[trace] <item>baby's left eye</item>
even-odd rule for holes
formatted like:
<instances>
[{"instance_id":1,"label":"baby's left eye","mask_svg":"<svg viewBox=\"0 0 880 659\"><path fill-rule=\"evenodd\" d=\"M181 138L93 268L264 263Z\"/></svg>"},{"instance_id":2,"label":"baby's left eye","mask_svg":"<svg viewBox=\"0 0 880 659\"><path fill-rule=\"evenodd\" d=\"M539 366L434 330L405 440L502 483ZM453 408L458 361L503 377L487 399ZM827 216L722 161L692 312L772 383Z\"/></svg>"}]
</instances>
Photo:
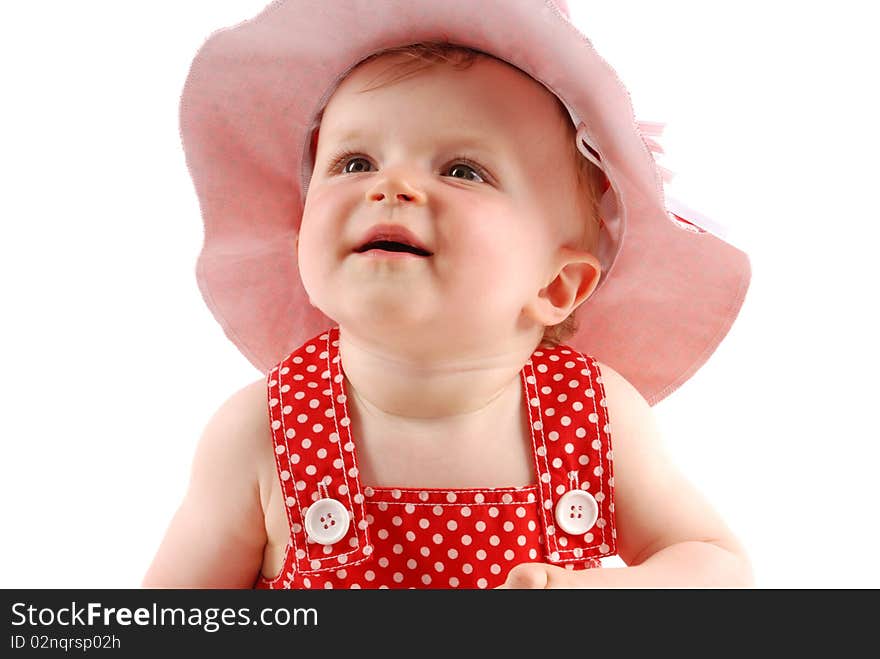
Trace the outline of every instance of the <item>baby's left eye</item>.
<instances>
[{"instance_id":1,"label":"baby's left eye","mask_svg":"<svg viewBox=\"0 0 880 659\"><path fill-rule=\"evenodd\" d=\"M468 180L472 180L476 182L485 182L483 178L478 171L477 171L472 167L463 163L455 163L449 170L450 176L457 178L463 178ZM470 175L472 175L476 178L471 178Z\"/></svg>"}]
</instances>

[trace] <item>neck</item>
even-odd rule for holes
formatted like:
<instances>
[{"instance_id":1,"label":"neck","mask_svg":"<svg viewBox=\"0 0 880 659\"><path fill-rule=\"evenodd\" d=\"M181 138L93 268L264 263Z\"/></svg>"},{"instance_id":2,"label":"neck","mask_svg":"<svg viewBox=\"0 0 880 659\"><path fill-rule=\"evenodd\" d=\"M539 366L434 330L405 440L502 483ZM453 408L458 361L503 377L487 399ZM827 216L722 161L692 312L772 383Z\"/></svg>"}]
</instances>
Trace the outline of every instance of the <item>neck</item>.
<instances>
[{"instance_id":1,"label":"neck","mask_svg":"<svg viewBox=\"0 0 880 659\"><path fill-rule=\"evenodd\" d=\"M401 485L473 487L529 483L533 480L527 431L524 427L522 385L519 373L538 342L528 342L476 358L452 352L438 355L436 345L429 356L423 351L409 354L401 350L398 342L370 342L340 328L340 356L347 380L346 389L349 394L348 412L359 451L358 463L363 481L375 485ZM493 465L487 474L486 463Z\"/></svg>"},{"instance_id":2,"label":"neck","mask_svg":"<svg viewBox=\"0 0 880 659\"><path fill-rule=\"evenodd\" d=\"M372 415L407 423L424 425L465 423L502 406L520 390L519 375L521 370L537 344L527 340L497 348L493 353L476 356L451 351L431 354L401 351L385 343L381 344L364 339L340 328L340 355L352 397Z\"/></svg>"}]
</instances>

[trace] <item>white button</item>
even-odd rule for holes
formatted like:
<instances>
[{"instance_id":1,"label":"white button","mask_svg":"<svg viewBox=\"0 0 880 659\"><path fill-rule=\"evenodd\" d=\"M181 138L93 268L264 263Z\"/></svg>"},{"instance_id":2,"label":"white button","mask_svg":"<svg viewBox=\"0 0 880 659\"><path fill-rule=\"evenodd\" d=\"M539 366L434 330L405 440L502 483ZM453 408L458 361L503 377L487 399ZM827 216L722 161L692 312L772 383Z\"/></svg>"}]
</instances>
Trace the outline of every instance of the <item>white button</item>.
<instances>
[{"instance_id":1,"label":"white button","mask_svg":"<svg viewBox=\"0 0 880 659\"><path fill-rule=\"evenodd\" d=\"M591 494L583 490L575 489L567 492L558 500L555 510L555 518L558 526L568 534L576 535L586 533L595 523L598 517L598 504Z\"/></svg>"},{"instance_id":2,"label":"white button","mask_svg":"<svg viewBox=\"0 0 880 659\"><path fill-rule=\"evenodd\" d=\"M338 500L331 498L324 498L318 500L308 508L305 518L305 528L308 535L315 542L324 545L330 545L342 539L346 534L350 524L348 511Z\"/></svg>"}]
</instances>

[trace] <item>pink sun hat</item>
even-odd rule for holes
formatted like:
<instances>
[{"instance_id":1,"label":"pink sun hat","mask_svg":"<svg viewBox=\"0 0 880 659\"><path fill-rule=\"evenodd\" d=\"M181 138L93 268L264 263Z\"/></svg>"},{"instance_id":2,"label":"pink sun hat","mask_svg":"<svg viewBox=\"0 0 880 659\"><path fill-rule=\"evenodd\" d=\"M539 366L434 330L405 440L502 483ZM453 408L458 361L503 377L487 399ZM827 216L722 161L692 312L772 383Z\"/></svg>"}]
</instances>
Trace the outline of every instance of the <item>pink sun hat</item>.
<instances>
[{"instance_id":1,"label":"pink sun hat","mask_svg":"<svg viewBox=\"0 0 880 659\"><path fill-rule=\"evenodd\" d=\"M597 255L604 269L598 287L577 313L580 330L565 343L617 369L653 405L678 388L704 364L728 332L744 301L751 274L747 255L712 233L710 222L664 195L663 181L669 174L653 160L662 125L636 121L628 92L616 74L569 18L564 1L536 0L276 0L253 19L212 33L194 57L180 100L180 131L187 164L198 196L205 229L203 247L197 263L197 280L205 301L229 338L252 364L265 373L306 340L336 324L310 305L298 271L296 242L313 164L312 141L324 106L342 79L360 62L378 51L424 41L445 41L484 52L513 65L542 84L565 104L572 116L581 153L602 169L610 185L600 201L602 224Z\"/></svg>"}]
</instances>

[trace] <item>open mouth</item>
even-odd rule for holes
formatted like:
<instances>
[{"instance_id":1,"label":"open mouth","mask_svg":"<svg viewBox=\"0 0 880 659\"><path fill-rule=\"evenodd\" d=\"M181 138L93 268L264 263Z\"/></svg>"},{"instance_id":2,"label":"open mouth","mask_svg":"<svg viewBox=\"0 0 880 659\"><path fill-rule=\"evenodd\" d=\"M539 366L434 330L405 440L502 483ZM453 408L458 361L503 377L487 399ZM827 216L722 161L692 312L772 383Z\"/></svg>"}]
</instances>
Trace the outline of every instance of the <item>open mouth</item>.
<instances>
[{"instance_id":1,"label":"open mouth","mask_svg":"<svg viewBox=\"0 0 880 659\"><path fill-rule=\"evenodd\" d=\"M424 257L431 256L432 253L424 249L400 242L385 240L375 240L367 243L353 251L357 253L364 253L373 250L378 250L392 252L405 252Z\"/></svg>"}]
</instances>

